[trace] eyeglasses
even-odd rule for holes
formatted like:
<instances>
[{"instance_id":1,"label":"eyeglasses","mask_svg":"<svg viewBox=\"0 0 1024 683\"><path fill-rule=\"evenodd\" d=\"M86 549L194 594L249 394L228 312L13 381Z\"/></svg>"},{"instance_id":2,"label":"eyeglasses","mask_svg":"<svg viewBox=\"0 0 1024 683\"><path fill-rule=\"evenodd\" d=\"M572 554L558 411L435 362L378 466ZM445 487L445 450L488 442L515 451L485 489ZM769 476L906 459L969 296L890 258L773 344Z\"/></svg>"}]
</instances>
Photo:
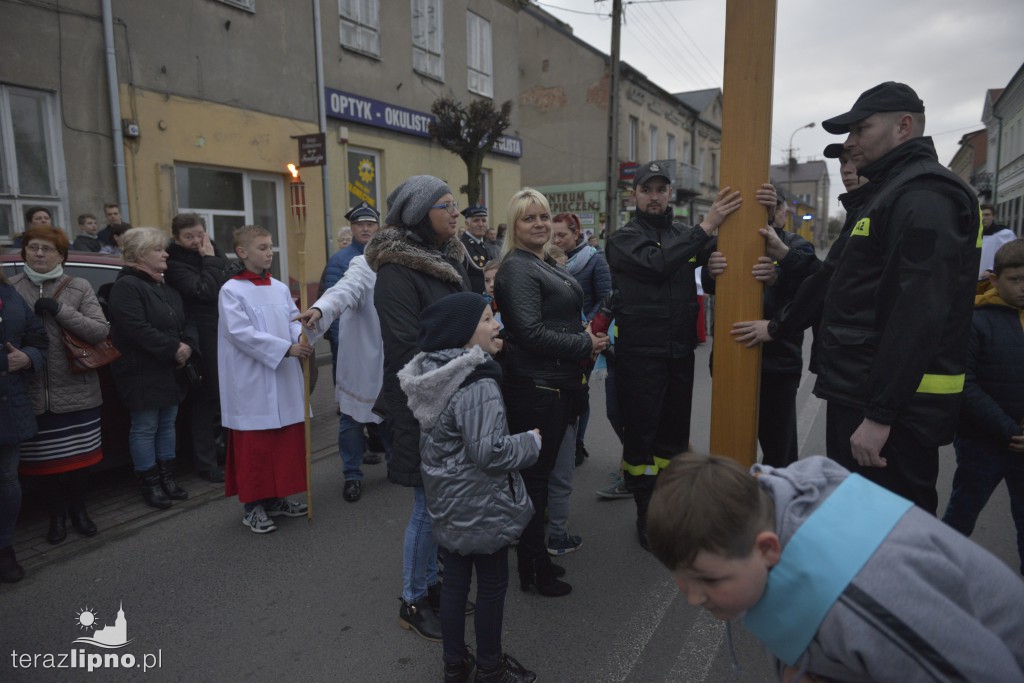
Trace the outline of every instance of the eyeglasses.
<instances>
[{"instance_id":1,"label":"eyeglasses","mask_svg":"<svg viewBox=\"0 0 1024 683\"><path fill-rule=\"evenodd\" d=\"M455 200L440 204L436 204L431 206L432 209L443 209L450 214L458 212L458 204Z\"/></svg>"},{"instance_id":2,"label":"eyeglasses","mask_svg":"<svg viewBox=\"0 0 1024 683\"><path fill-rule=\"evenodd\" d=\"M40 252L45 254L49 254L53 253L57 251L57 249L49 245L45 244L30 244L26 246L26 251Z\"/></svg>"}]
</instances>

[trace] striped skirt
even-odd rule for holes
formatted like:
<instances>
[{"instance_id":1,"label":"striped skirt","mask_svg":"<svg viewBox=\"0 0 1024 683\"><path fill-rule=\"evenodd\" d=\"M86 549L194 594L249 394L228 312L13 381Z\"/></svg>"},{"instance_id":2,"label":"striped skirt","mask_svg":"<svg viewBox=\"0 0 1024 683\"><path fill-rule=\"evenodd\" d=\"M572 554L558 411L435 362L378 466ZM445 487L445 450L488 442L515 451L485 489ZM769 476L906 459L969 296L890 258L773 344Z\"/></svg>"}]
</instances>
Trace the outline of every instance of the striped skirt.
<instances>
[{"instance_id":1,"label":"striped skirt","mask_svg":"<svg viewBox=\"0 0 1024 683\"><path fill-rule=\"evenodd\" d=\"M80 469L97 463L102 459L100 417L100 406L89 409L67 413L46 412L37 416L38 432L36 436L20 444L20 474L29 476L48 475Z\"/></svg>"}]
</instances>

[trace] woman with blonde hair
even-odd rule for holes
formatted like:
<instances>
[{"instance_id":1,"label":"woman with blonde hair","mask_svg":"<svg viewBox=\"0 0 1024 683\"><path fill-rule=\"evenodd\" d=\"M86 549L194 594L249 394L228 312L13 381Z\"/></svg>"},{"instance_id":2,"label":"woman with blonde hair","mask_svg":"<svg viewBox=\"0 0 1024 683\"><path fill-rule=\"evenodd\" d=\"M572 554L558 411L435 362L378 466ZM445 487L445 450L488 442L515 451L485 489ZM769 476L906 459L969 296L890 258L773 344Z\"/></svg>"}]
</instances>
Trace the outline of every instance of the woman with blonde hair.
<instances>
[{"instance_id":1,"label":"woman with blonde hair","mask_svg":"<svg viewBox=\"0 0 1024 683\"><path fill-rule=\"evenodd\" d=\"M135 472L140 479L142 495L147 505L160 509L168 508L173 500L184 500L189 496L173 479L175 448L175 420L179 404L189 387L183 370L199 343L196 325L185 317L182 299L175 289L165 284L168 236L156 228L139 226L125 233L122 243L125 265L112 288L109 301L114 344L123 355L112 364L112 372L120 398L131 415L129 446Z\"/></svg>"},{"instance_id":2,"label":"woman with blonde hair","mask_svg":"<svg viewBox=\"0 0 1024 683\"><path fill-rule=\"evenodd\" d=\"M513 195L508 207L508 226L502 248L502 263L495 280L495 296L505 327L505 355L503 389L511 434L539 428L543 443L537 463L521 472L535 511L517 546L520 586L523 591L535 587L542 596L561 596L570 593L571 585L558 579L565 570L553 564L547 554L544 536L544 523L550 474L566 429L586 405L587 393L583 372L585 363L606 346L608 337L593 335L583 322L583 293L578 283L546 253L552 230L549 204L543 194L529 187Z\"/></svg>"}]
</instances>

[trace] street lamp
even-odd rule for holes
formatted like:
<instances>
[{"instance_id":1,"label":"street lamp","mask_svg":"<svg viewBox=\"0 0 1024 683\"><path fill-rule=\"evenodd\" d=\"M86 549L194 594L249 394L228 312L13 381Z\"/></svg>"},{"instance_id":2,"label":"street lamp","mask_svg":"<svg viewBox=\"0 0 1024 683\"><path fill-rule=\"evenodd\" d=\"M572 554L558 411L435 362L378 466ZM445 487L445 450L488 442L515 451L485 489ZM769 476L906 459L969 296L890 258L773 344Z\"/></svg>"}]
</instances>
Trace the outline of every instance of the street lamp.
<instances>
[{"instance_id":1,"label":"street lamp","mask_svg":"<svg viewBox=\"0 0 1024 683\"><path fill-rule=\"evenodd\" d=\"M801 130L815 127L815 122L811 122L801 126L794 130L790 137L787 152L788 157L787 160L787 188L789 196L792 197L792 171L796 162L793 156L793 138L797 132Z\"/></svg>"}]
</instances>

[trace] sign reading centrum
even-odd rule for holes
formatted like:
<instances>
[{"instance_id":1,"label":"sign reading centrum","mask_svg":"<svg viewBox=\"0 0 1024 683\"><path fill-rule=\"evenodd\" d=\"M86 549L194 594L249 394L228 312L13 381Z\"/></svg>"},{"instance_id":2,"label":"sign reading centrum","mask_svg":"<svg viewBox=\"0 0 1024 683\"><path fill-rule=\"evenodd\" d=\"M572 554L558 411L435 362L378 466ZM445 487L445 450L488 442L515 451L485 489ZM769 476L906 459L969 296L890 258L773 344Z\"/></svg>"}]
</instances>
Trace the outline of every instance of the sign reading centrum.
<instances>
[{"instance_id":1,"label":"sign reading centrum","mask_svg":"<svg viewBox=\"0 0 1024 683\"><path fill-rule=\"evenodd\" d=\"M429 126L436 120L433 115L346 92L325 87L327 110L327 115L331 117L395 131L400 133L429 138ZM510 136L501 136L492 149L492 153L518 158L522 156L522 139Z\"/></svg>"}]
</instances>

